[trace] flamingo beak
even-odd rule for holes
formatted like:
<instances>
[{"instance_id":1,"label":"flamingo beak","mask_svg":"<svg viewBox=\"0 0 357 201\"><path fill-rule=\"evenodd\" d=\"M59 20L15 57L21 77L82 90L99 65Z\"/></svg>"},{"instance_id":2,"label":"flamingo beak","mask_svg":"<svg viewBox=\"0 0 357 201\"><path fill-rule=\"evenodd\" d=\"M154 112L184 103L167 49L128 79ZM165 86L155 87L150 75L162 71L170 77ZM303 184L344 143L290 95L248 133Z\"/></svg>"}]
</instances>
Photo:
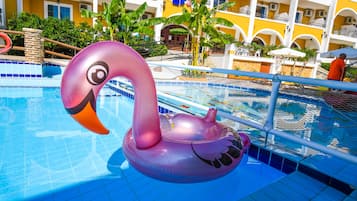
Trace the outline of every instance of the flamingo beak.
<instances>
[{"instance_id":1,"label":"flamingo beak","mask_svg":"<svg viewBox=\"0 0 357 201\"><path fill-rule=\"evenodd\" d=\"M95 103L96 102L95 97L92 90L86 97L85 97L81 103L74 107L70 108L66 108L67 112L78 122L83 126L88 129L96 133L101 134L108 134L109 130L105 128L99 119L96 112Z\"/></svg>"}]
</instances>

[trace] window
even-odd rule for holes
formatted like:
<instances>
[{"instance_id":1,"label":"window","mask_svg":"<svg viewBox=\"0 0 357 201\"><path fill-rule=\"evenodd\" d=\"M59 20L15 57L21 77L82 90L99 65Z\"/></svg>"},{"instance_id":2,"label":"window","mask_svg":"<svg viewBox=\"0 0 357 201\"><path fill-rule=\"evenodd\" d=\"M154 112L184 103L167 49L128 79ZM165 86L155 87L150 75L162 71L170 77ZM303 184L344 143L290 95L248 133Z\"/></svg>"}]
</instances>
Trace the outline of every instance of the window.
<instances>
[{"instance_id":1,"label":"window","mask_svg":"<svg viewBox=\"0 0 357 201\"><path fill-rule=\"evenodd\" d=\"M60 19L66 19L73 20L73 10L72 5L59 3L45 1L44 14L45 18L52 17Z\"/></svg>"},{"instance_id":2,"label":"window","mask_svg":"<svg viewBox=\"0 0 357 201\"><path fill-rule=\"evenodd\" d=\"M304 11L297 11L296 14L295 23L301 23L302 22L303 12Z\"/></svg>"},{"instance_id":3,"label":"window","mask_svg":"<svg viewBox=\"0 0 357 201\"><path fill-rule=\"evenodd\" d=\"M172 1L173 5L178 6L183 6L185 4L185 0L174 0Z\"/></svg>"},{"instance_id":4,"label":"window","mask_svg":"<svg viewBox=\"0 0 357 201\"><path fill-rule=\"evenodd\" d=\"M327 15L327 11L321 10L317 10L317 17L326 17Z\"/></svg>"},{"instance_id":5,"label":"window","mask_svg":"<svg viewBox=\"0 0 357 201\"><path fill-rule=\"evenodd\" d=\"M92 11L92 5L84 3L80 3L79 6L80 11L82 9Z\"/></svg>"},{"instance_id":6,"label":"window","mask_svg":"<svg viewBox=\"0 0 357 201\"><path fill-rule=\"evenodd\" d=\"M265 18L267 18L268 6L263 5L259 5L259 3L256 8L256 17Z\"/></svg>"},{"instance_id":7,"label":"window","mask_svg":"<svg viewBox=\"0 0 357 201\"><path fill-rule=\"evenodd\" d=\"M226 0L214 0L214 6L217 6L226 2Z\"/></svg>"},{"instance_id":8,"label":"window","mask_svg":"<svg viewBox=\"0 0 357 201\"><path fill-rule=\"evenodd\" d=\"M278 4L276 3L270 3L269 6L269 10L273 11L277 11L278 9Z\"/></svg>"},{"instance_id":9,"label":"window","mask_svg":"<svg viewBox=\"0 0 357 201\"><path fill-rule=\"evenodd\" d=\"M313 10L311 9L305 9L304 12L304 16L308 17L312 17L313 14Z\"/></svg>"}]
</instances>

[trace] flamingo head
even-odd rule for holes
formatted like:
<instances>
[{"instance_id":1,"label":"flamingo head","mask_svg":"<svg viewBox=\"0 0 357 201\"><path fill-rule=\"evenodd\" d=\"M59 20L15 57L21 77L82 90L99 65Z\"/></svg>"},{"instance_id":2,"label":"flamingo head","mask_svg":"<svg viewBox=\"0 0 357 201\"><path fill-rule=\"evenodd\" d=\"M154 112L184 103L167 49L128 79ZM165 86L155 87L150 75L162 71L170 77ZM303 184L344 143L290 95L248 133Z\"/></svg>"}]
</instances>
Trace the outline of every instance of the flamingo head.
<instances>
[{"instance_id":1,"label":"flamingo head","mask_svg":"<svg viewBox=\"0 0 357 201\"><path fill-rule=\"evenodd\" d=\"M96 114L96 98L99 91L106 82L109 74L109 69L108 64L102 61L86 57L86 52L80 52L76 57L76 59L71 61L66 68L61 83L61 94L64 106L68 113L78 122L87 129L100 134L107 134L110 132L103 125L98 118Z\"/></svg>"},{"instance_id":2,"label":"flamingo head","mask_svg":"<svg viewBox=\"0 0 357 201\"><path fill-rule=\"evenodd\" d=\"M126 64L123 60L127 61L131 59L140 61L140 55L136 56L133 50L129 47L123 44L115 42L106 41L96 43L89 46L80 51L70 62L67 66L63 75L61 85L61 94L64 107L71 116L84 127L98 134L108 134L109 132L100 121L96 113L96 98L101 88L113 77L120 75L126 76L126 71L122 70Z\"/></svg>"}]
</instances>

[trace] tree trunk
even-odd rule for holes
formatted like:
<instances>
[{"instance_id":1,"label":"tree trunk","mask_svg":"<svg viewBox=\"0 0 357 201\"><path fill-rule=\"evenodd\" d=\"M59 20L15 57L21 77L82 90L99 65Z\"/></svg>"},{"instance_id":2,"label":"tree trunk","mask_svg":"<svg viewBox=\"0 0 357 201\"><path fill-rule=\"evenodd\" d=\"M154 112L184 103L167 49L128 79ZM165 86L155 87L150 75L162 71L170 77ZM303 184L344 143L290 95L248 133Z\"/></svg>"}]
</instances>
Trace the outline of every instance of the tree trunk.
<instances>
[{"instance_id":1,"label":"tree trunk","mask_svg":"<svg viewBox=\"0 0 357 201\"><path fill-rule=\"evenodd\" d=\"M111 28L109 28L110 36L111 41L114 41L114 30Z\"/></svg>"},{"instance_id":2,"label":"tree trunk","mask_svg":"<svg viewBox=\"0 0 357 201\"><path fill-rule=\"evenodd\" d=\"M199 43L200 37L198 36L193 36L192 41L192 65L194 66L198 66L199 64Z\"/></svg>"}]
</instances>

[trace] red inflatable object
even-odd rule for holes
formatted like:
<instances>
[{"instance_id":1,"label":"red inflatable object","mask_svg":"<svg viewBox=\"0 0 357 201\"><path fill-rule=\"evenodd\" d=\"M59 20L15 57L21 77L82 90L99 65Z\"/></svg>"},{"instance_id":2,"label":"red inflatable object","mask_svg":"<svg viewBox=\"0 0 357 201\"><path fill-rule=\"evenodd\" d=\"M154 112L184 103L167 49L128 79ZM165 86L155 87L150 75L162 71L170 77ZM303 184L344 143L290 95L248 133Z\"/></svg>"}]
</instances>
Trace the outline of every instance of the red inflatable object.
<instances>
[{"instance_id":1,"label":"red inflatable object","mask_svg":"<svg viewBox=\"0 0 357 201\"><path fill-rule=\"evenodd\" d=\"M5 43L5 47L1 49L0 50L1 55L3 53L4 53L8 52L11 48L12 46L12 42L10 38L7 34L0 32L0 37L4 39Z\"/></svg>"}]
</instances>

